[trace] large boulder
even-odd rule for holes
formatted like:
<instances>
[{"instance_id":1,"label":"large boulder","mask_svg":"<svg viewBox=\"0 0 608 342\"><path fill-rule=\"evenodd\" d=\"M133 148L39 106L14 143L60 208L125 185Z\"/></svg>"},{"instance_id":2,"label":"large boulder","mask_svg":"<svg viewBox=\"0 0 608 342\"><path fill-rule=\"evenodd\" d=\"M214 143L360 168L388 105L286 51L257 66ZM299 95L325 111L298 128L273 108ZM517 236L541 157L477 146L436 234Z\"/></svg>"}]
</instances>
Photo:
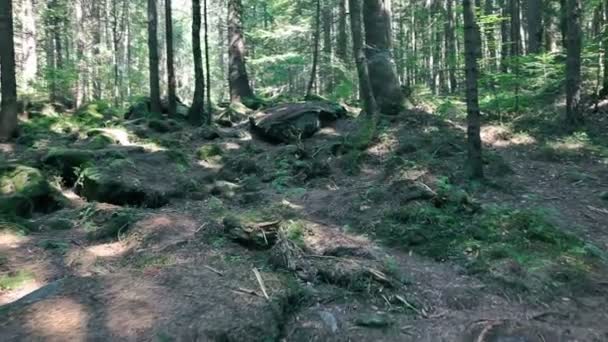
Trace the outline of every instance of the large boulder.
<instances>
[{"instance_id":1,"label":"large boulder","mask_svg":"<svg viewBox=\"0 0 608 342\"><path fill-rule=\"evenodd\" d=\"M0 165L0 215L16 216L23 217L30 217L33 213L40 212L47 213L59 209L63 204L61 197L49 184L41 172L37 169L22 165L12 164Z\"/></svg>"},{"instance_id":2,"label":"large boulder","mask_svg":"<svg viewBox=\"0 0 608 342\"><path fill-rule=\"evenodd\" d=\"M196 178L205 176L204 172L197 171L196 175L186 173L187 168L176 160L177 156L170 151L148 152L134 150L123 154L99 154L95 164L84 168L80 175L81 179L76 189L78 194L90 201L95 201L118 205L127 205L154 208L160 207L168 203L171 198L181 197L190 189L189 184L196 182Z\"/></svg>"},{"instance_id":3,"label":"large boulder","mask_svg":"<svg viewBox=\"0 0 608 342\"><path fill-rule=\"evenodd\" d=\"M57 171L62 178L64 183L71 186L76 182L78 177L77 170L82 166L94 160L95 158L95 153L89 150L73 149L51 149L42 160L43 165Z\"/></svg>"},{"instance_id":4,"label":"large boulder","mask_svg":"<svg viewBox=\"0 0 608 342\"><path fill-rule=\"evenodd\" d=\"M334 103L321 101L314 102L292 103L283 104L260 111L255 116L250 118L250 124L252 132L256 135L271 142L291 142L310 137L316 133L320 128L346 115L346 111L344 107Z\"/></svg>"},{"instance_id":5,"label":"large boulder","mask_svg":"<svg viewBox=\"0 0 608 342\"><path fill-rule=\"evenodd\" d=\"M151 102L149 97L142 97L132 105L127 112L124 117L129 120L143 118L149 116L151 109ZM189 107L186 105L178 98L177 101L177 116L185 119L188 115ZM169 114L169 110L168 99L166 98L161 100L161 108L162 114Z\"/></svg>"}]
</instances>

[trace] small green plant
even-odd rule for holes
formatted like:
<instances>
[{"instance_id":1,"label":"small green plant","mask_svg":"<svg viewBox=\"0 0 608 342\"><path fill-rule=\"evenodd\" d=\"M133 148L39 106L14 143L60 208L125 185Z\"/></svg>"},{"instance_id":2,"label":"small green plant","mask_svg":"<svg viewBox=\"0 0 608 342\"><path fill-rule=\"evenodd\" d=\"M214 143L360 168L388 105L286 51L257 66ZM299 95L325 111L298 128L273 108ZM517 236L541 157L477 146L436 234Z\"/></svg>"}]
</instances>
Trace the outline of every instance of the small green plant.
<instances>
[{"instance_id":1,"label":"small green plant","mask_svg":"<svg viewBox=\"0 0 608 342\"><path fill-rule=\"evenodd\" d=\"M42 241L38 243L38 246L44 249L59 253L60 254L64 254L69 250L70 246L70 244L66 242L57 240L52 240L48 239L46 240L42 240Z\"/></svg>"},{"instance_id":2,"label":"small green plant","mask_svg":"<svg viewBox=\"0 0 608 342\"><path fill-rule=\"evenodd\" d=\"M305 245L304 238L306 228L303 222L298 220L289 220L283 227L285 235L287 239L293 242L298 246L302 247Z\"/></svg>"},{"instance_id":3,"label":"small green plant","mask_svg":"<svg viewBox=\"0 0 608 342\"><path fill-rule=\"evenodd\" d=\"M209 144L201 147L197 150L196 155L199 160L208 161L212 160L213 158L222 156L223 155L223 151L220 146L219 146L215 144Z\"/></svg>"},{"instance_id":4,"label":"small green plant","mask_svg":"<svg viewBox=\"0 0 608 342\"><path fill-rule=\"evenodd\" d=\"M9 290L13 290L18 288L22 286L28 282L34 280L34 274L28 271L23 271L23 270L16 273L7 275L0 276L0 290L6 291Z\"/></svg>"}]
</instances>

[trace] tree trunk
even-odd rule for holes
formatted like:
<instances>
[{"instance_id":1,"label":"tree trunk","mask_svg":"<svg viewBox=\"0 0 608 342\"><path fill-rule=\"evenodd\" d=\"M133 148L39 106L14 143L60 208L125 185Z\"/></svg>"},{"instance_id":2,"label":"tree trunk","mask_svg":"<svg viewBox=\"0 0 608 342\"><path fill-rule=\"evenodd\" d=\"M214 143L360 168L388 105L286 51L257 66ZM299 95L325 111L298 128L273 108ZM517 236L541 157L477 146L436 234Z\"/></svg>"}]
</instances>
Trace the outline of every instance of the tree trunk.
<instances>
[{"instance_id":1,"label":"tree trunk","mask_svg":"<svg viewBox=\"0 0 608 342\"><path fill-rule=\"evenodd\" d=\"M608 0L603 0L603 8L604 12L603 17L603 24L602 35L603 39L602 43L603 47L603 61L602 59L603 67L603 85L600 94L604 98L608 93Z\"/></svg>"},{"instance_id":2,"label":"tree trunk","mask_svg":"<svg viewBox=\"0 0 608 342\"><path fill-rule=\"evenodd\" d=\"M176 92L176 81L174 61L173 27L172 18L172 0L165 0L165 10L166 38L167 60L168 93L168 109L170 118L176 116L177 101Z\"/></svg>"},{"instance_id":3,"label":"tree trunk","mask_svg":"<svg viewBox=\"0 0 608 342\"><path fill-rule=\"evenodd\" d=\"M361 0L349 0L351 27L353 42L353 52L355 59L358 75L360 92L362 96L363 106L366 115L373 117L377 114L377 106L371 84L367 61L366 58L363 47L363 40L362 27L361 12L362 8L361 4Z\"/></svg>"},{"instance_id":4,"label":"tree trunk","mask_svg":"<svg viewBox=\"0 0 608 342\"><path fill-rule=\"evenodd\" d=\"M334 78L332 64L332 41L333 7L329 3L324 5L323 12L323 69L324 93L330 96L333 92L334 84Z\"/></svg>"},{"instance_id":5,"label":"tree trunk","mask_svg":"<svg viewBox=\"0 0 608 342\"><path fill-rule=\"evenodd\" d=\"M243 9L241 0L228 0L228 24L229 46L229 64L228 68L229 75L228 79L229 83L231 102L239 102L245 99L253 97L253 92L250 85L245 62L246 51L243 33L242 17Z\"/></svg>"},{"instance_id":6,"label":"tree trunk","mask_svg":"<svg viewBox=\"0 0 608 342\"><path fill-rule=\"evenodd\" d=\"M207 80L206 85L207 89L206 91L207 107L207 111L206 122L209 126L212 121L212 117L211 90L211 71L210 67L209 46L208 16L208 7L207 0L203 0L204 30L205 56L206 70L206 76Z\"/></svg>"},{"instance_id":7,"label":"tree trunk","mask_svg":"<svg viewBox=\"0 0 608 342\"><path fill-rule=\"evenodd\" d=\"M581 97L581 52L582 40L581 21L582 9L581 0L567 0L568 19L567 20L567 54L566 77L566 93L567 97L566 114L567 124L571 127L575 127L581 124L583 120L580 111L579 104Z\"/></svg>"},{"instance_id":8,"label":"tree trunk","mask_svg":"<svg viewBox=\"0 0 608 342\"><path fill-rule=\"evenodd\" d=\"M483 178L483 172L482 149L480 134L480 113L478 95L478 63L477 58L480 47L478 28L475 18L475 11L471 0L463 0L463 5L465 40L466 97L467 107L467 126L468 148L468 159L466 167L469 177L476 179Z\"/></svg>"},{"instance_id":9,"label":"tree trunk","mask_svg":"<svg viewBox=\"0 0 608 342\"><path fill-rule=\"evenodd\" d=\"M446 48L448 57L447 64L449 76L450 90L454 94L457 90L458 84L456 76L457 62L456 46L456 41L454 19L455 16L454 11L454 0L446 0L446 44Z\"/></svg>"},{"instance_id":10,"label":"tree trunk","mask_svg":"<svg viewBox=\"0 0 608 342\"><path fill-rule=\"evenodd\" d=\"M317 70L318 66L319 54L320 34L321 6L321 0L316 0L316 12L315 31L313 45L313 56L311 74L307 88L306 93L306 99L312 96L313 87L316 79Z\"/></svg>"},{"instance_id":11,"label":"tree trunk","mask_svg":"<svg viewBox=\"0 0 608 342\"><path fill-rule=\"evenodd\" d=\"M491 70L496 70L497 64L497 57L496 53L497 51L495 31L496 26L493 24L489 24L485 31L485 36L487 40L487 47L489 58L489 64ZM484 11L486 16L491 16L495 14L494 0L486 0L485 7Z\"/></svg>"},{"instance_id":12,"label":"tree trunk","mask_svg":"<svg viewBox=\"0 0 608 342\"><path fill-rule=\"evenodd\" d=\"M543 28L542 24L543 12L542 0L529 0L527 5L528 33L528 53L532 54L536 54L541 52L542 41L543 33Z\"/></svg>"},{"instance_id":13,"label":"tree trunk","mask_svg":"<svg viewBox=\"0 0 608 342\"><path fill-rule=\"evenodd\" d=\"M339 7L339 12L337 42L336 54L343 64L347 62L347 40L348 38L346 30L347 30L347 25L346 0L340 0Z\"/></svg>"},{"instance_id":14,"label":"tree trunk","mask_svg":"<svg viewBox=\"0 0 608 342\"><path fill-rule=\"evenodd\" d=\"M397 75L396 68L391 51L392 46L391 17L390 11L387 4L390 0L364 0L364 20L366 43L366 54L369 70L371 86L380 111L385 114L397 114L403 109L403 93Z\"/></svg>"},{"instance_id":15,"label":"tree trunk","mask_svg":"<svg viewBox=\"0 0 608 342\"><path fill-rule=\"evenodd\" d=\"M148 0L148 6L147 10L148 16L148 37L149 59L150 95L150 111L155 114L161 114L160 91L159 66L158 45L157 28L158 20L156 0Z\"/></svg>"},{"instance_id":16,"label":"tree trunk","mask_svg":"<svg viewBox=\"0 0 608 342\"><path fill-rule=\"evenodd\" d=\"M194 63L195 87L193 101L188 114L188 119L191 124L196 125L200 125L205 109L205 84L203 66L200 35L201 31L201 9L200 0L192 0L193 19L192 24L192 38Z\"/></svg>"},{"instance_id":17,"label":"tree trunk","mask_svg":"<svg viewBox=\"0 0 608 342\"><path fill-rule=\"evenodd\" d=\"M21 60L23 65L22 77L23 85L29 91L31 86L36 79L38 71L37 58L37 41L36 39L37 35L36 18L34 8L34 0L25 0L22 6L22 20L23 29L22 48L22 56Z\"/></svg>"},{"instance_id":18,"label":"tree trunk","mask_svg":"<svg viewBox=\"0 0 608 342\"><path fill-rule=\"evenodd\" d=\"M519 86L520 62L519 57L521 54L521 32L520 9L520 0L510 0L511 24L511 52L512 66L513 72L515 76L515 106L514 110L519 112Z\"/></svg>"},{"instance_id":19,"label":"tree trunk","mask_svg":"<svg viewBox=\"0 0 608 342\"><path fill-rule=\"evenodd\" d=\"M14 36L13 27L12 1L0 1L0 79L1 93L2 97L0 107L0 141L5 141L11 139L16 131L17 123L17 90L15 68Z\"/></svg>"},{"instance_id":20,"label":"tree trunk","mask_svg":"<svg viewBox=\"0 0 608 342\"><path fill-rule=\"evenodd\" d=\"M508 62L510 46L509 28L508 15L509 12L507 4L507 0L499 0L499 4L502 18L500 26L501 38L501 55L500 66L501 72L505 73L508 72Z\"/></svg>"}]
</instances>

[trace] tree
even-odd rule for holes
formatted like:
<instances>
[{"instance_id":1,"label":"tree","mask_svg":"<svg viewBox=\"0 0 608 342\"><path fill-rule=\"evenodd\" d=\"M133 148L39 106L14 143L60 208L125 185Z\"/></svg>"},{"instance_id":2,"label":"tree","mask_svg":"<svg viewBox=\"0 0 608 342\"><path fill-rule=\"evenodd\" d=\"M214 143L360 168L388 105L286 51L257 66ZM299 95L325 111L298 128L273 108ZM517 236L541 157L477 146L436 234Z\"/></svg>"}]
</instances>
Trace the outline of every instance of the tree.
<instances>
[{"instance_id":1,"label":"tree","mask_svg":"<svg viewBox=\"0 0 608 342\"><path fill-rule=\"evenodd\" d=\"M17 128L17 80L15 76L15 47L13 27L13 8L12 1L0 1L0 84L2 87L2 102L0 105L0 141L8 140L13 137Z\"/></svg>"},{"instance_id":2,"label":"tree","mask_svg":"<svg viewBox=\"0 0 608 342\"><path fill-rule=\"evenodd\" d=\"M482 149L480 134L480 113L478 95L478 63L477 58L480 47L478 28L475 17L475 11L471 0L463 0L464 25L465 35L465 62L466 84L467 120L468 156L466 167L469 177L476 179L483 178L483 172Z\"/></svg>"},{"instance_id":3,"label":"tree","mask_svg":"<svg viewBox=\"0 0 608 342\"><path fill-rule=\"evenodd\" d=\"M543 19L542 10L542 0L529 0L527 6L528 34L528 53L535 54L540 52L542 45L543 30L542 23L542 17Z\"/></svg>"},{"instance_id":4,"label":"tree","mask_svg":"<svg viewBox=\"0 0 608 342\"><path fill-rule=\"evenodd\" d=\"M148 0L148 6L147 10L148 16L148 38L149 60L150 103L150 110L152 113L159 114L163 111L161 110L160 91L159 63L158 48L157 25L158 22L157 7L156 0Z\"/></svg>"},{"instance_id":5,"label":"tree","mask_svg":"<svg viewBox=\"0 0 608 342\"><path fill-rule=\"evenodd\" d=\"M566 73L566 116L567 124L571 127L575 127L583 122L579 106L581 95L581 54L582 38L581 23L582 7L581 0L567 0L567 10L568 14L567 23L567 50Z\"/></svg>"},{"instance_id":6,"label":"tree","mask_svg":"<svg viewBox=\"0 0 608 342\"><path fill-rule=\"evenodd\" d=\"M318 65L319 55L320 35L320 31L321 23L320 25L321 17L321 0L316 0L316 9L315 32L313 42L313 56L311 74L307 88L306 93L306 99L312 96L313 87L315 83L316 79Z\"/></svg>"},{"instance_id":7,"label":"tree","mask_svg":"<svg viewBox=\"0 0 608 342\"><path fill-rule=\"evenodd\" d=\"M365 113L369 116L375 116L377 113L377 106L372 87L365 53L363 47L363 41L361 13L361 0L349 0L352 36L353 40L353 54L355 57L359 82L360 92L362 96L363 105Z\"/></svg>"},{"instance_id":8,"label":"tree","mask_svg":"<svg viewBox=\"0 0 608 342\"><path fill-rule=\"evenodd\" d=\"M12 0L8 1L0 1L0 80L2 100L0 106L0 141L5 141L10 139L14 135L17 125L17 90L15 66L15 55L14 40L13 23Z\"/></svg>"},{"instance_id":9,"label":"tree","mask_svg":"<svg viewBox=\"0 0 608 342\"><path fill-rule=\"evenodd\" d=\"M200 0L192 0L193 17L192 28L193 55L194 61L195 87L193 101L192 105L189 110L188 118L191 123L196 125L200 124L205 110L205 76L204 76L200 35L201 31L201 9Z\"/></svg>"},{"instance_id":10,"label":"tree","mask_svg":"<svg viewBox=\"0 0 608 342\"><path fill-rule=\"evenodd\" d=\"M454 14L453 5L454 0L446 0L446 20L445 35L447 59L450 89L452 93L456 92L458 86L458 82L456 76L456 65L457 61L456 50L456 41L454 19Z\"/></svg>"},{"instance_id":11,"label":"tree","mask_svg":"<svg viewBox=\"0 0 608 342\"><path fill-rule=\"evenodd\" d=\"M366 55L369 71L371 86L380 111L385 114L396 114L400 112L403 106L403 95L392 54L391 14L388 4L389 0L363 0L364 4L363 8L366 43Z\"/></svg>"},{"instance_id":12,"label":"tree","mask_svg":"<svg viewBox=\"0 0 608 342\"><path fill-rule=\"evenodd\" d=\"M229 48L229 58L228 75L231 102L239 102L245 99L252 98L254 95L250 85L246 67L245 59L246 51L243 30L242 18L243 8L241 0L228 0L228 26Z\"/></svg>"},{"instance_id":13,"label":"tree","mask_svg":"<svg viewBox=\"0 0 608 342\"><path fill-rule=\"evenodd\" d=\"M168 88L168 108L169 116L174 117L176 114L177 101L176 92L176 81L174 63L173 29L172 18L172 0L165 0L165 13L166 33L167 55L167 66Z\"/></svg>"}]
</instances>

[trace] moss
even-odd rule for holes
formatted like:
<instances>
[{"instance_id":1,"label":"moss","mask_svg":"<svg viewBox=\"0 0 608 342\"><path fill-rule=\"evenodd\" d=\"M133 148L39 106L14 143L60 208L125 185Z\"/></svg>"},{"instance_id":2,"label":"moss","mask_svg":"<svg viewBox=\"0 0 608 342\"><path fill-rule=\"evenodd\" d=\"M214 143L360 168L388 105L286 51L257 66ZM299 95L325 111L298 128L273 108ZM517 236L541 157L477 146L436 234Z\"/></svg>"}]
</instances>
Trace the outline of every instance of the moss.
<instances>
[{"instance_id":1,"label":"moss","mask_svg":"<svg viewBox=\"0 0 608 342\"><path fill-rule=\"evenodd\" d=\"M119 238L121 234L126 234L135 222L138 220L139 216L133 209L120 209L112 212L96 211L90 217L86 217L84 223L85 229L87 232L87 239L91 241L96 241L110 239L115 239Z\"/></svg>"},{"instance_id":2,"label":"moss","mask_svg":"<svg viewBox=\"0 0 608 342\"><path fill-rule=\"evenodd\" d=\"M64 230L70 230L74 227L74 223L70 220L61 218L58 218L47 221L45 225L48 229L55 231Z\"/></svg>"},{"instance_id":3,"label":"moss","mask_svg":"<svg viewBox=\"0 0 608 342\"><path fill-rule=\"evenodd\" d=\"M91 163L95 158L95 153L91 151L78 149L66 149L60 148L58 149L51 149L43 159L43 164L48 167L57 171L65 183L69 186L73 185L76 181L78 177L77 170L86 164Z\"/></svg>"},{"instance_id":4,"label":"moss","mask_svg":"<svg viewBox=\"0 0 608 342\"><path fill-rule=\"evenodd\" d=\"M470 272L479 276L511 284L513 289L521 289L523 283L528 290L540 292L549 285L557 291L575 285L575 278L549 279L555 267L569 273L575 271L585 274L596 272L603 267L603 253L596 248L591 247L580 239L561 230L552 223L548 213L538 210L523 210L506 207L492 207L472 210L469 206L470 200L461 200L456 195L451 198L445 198L438 201L415 202L401 208L387 211L383 221L373 227L371 233L388 244L411 250L439 261L452 261L464 265Z\"/></svg>"},{"instance_id":5,"label":"moss","mask_svg":"<svg viewBox=\"0 0 608 342\"><path fill-rule=\"evenodd\" d=\"M33 212L49 212L59 208L63 204L59 196L51 187L44 177L44 175L37 169L21 165L4 165L0 167L0 214L11 216L29 217Z\"/></svg>"},{"instance_id":6,"label":"moss","mask_svg":"<svg viewBox=\"0 0 608 342\"><path fill-rule=\"evenodd\" d=\"M196 155L199 160L210 161L212 158L221 156L223 155L223 151L220 146L219 146L215 144L209 144L201 147L196 151Z\"/></svg>"},{"instance_id":7,"label":"moss","mask_svg":"<svg viewBox=\"0 0 608 342\"><path fill-rule=\"evenodd\" d=\"M7 290L13 290L18 288L22 286L28 282L34 279L33 273L26 271L19 271L19 272L12 274L0 276L0 290L6 291Z\"/></svg>"}]
</instances>

